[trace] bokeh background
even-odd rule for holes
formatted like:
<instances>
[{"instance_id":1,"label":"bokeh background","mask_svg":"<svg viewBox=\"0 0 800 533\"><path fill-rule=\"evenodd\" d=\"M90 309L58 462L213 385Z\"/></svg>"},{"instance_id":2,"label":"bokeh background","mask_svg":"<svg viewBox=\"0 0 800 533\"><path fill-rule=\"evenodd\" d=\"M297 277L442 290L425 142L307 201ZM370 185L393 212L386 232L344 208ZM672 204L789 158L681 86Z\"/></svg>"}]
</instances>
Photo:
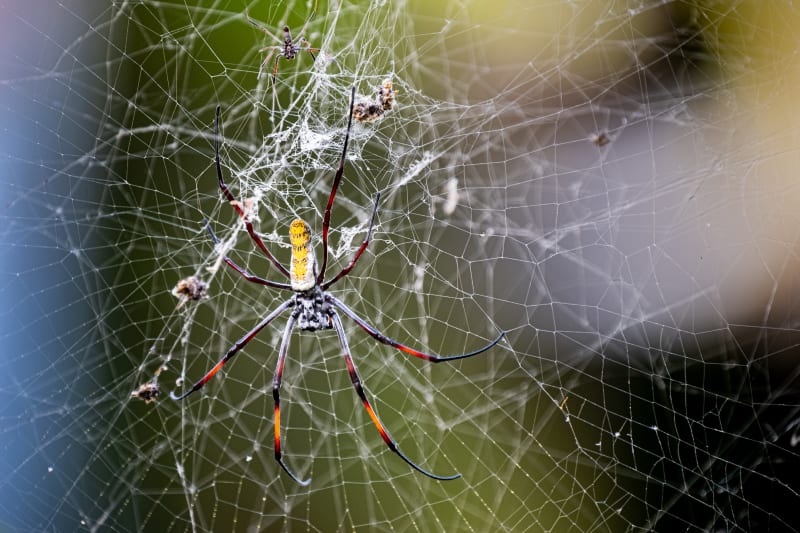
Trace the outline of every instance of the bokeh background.
<instances>
[{"instance_id":1,"label":"bokeh background","mask_svg":"<svg viewBox=\"0 0 800 533\"><path fill-rule=\"evenodd\" d=\"M303 34L321 53L281 62L276 82L257 76L265 48L280 43L247 22L247 13L276 36L284 23L299 31L314 8L313 1L253 2L219 0L206 2L3 2L0 6L0 300L0 529L12 531L114 530L209 531L384 529L420 531L791 531L798 501L798 240L800 236L797 84L800 11L792 2L472 1L321 1ZM367 99L387 77L397 91L397 105L376 123L354 125L347 170L333 216L331 260L341 269L363 238L375 192L383 193L375 235L359 265L333 292L389 336L433 353L451 354L474 350L505 330L507 338L485 355L451 364L431 365L376 343L351 323L346 325L356 363L380 415L406 455L432 471L463 474L459 481L438 482L420 476L387 450L353 393L334 334L294 334L284 381L282 420L286 461L312 485L300 488L284 475L273 459L271 381L283 320L266 330L199 393L178 404L166 396L199 378L235 340L286 297L219 267L221 249L257 275L278 279L218 192L213 161L213 118L216 105L223 107L223 162L226 178L279 260L288 261L287 223L296 216L306 217L317 235L344 136L350 86ZM192 274L209 283L208 299L186 303L170 294L178 281ZM161 390L155 403L130 395L147 383ZM223 243L216 249L205 230L207 220Z\"/></svg>"}]
</instances>

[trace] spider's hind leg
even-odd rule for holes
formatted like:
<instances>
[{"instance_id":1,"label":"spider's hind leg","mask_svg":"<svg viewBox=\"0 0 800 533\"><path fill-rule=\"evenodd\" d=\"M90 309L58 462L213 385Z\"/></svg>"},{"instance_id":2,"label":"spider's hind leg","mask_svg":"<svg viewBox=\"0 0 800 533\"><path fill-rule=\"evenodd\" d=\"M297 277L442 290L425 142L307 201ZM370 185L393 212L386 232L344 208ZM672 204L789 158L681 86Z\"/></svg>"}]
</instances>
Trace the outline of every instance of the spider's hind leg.
<instances>
[{"instance_id":1,"label":"spider's hind leg","mask_svg":"<svg viewBox=\"0 0 800 533\"><path fill-rule=\"evenodd\" d=\"M354 364L340 318L336 312L332 311L332 317L334 328L338 335L343 351L347 369L356 392L385 443L391 451L398 455L400 458L417 471L433 479L440 480L453 480L461 477L460 473L444 476L432 473L424 469L412 461L400 451L395 440L390 435L378 417L367 397L362 385L360 378Z\"/></svg>"},{"instance_id":2,"label":"spider's hind leg","mask_svg":"<svg viewBox=\"0 0 800 533\"><path fill-rule=\"evenodd\" d=\"M282 468L291 478L302 486L306 486L310 484L311 478L303 480L296 476L288 467L283 460L282 455L280 425L280 391L285 361L289 346L289 342L298 312L295 308L286 324L281 343L275 373L273 379L274 421L274 451L276 460Z\"/></svg>"}]
</instances>

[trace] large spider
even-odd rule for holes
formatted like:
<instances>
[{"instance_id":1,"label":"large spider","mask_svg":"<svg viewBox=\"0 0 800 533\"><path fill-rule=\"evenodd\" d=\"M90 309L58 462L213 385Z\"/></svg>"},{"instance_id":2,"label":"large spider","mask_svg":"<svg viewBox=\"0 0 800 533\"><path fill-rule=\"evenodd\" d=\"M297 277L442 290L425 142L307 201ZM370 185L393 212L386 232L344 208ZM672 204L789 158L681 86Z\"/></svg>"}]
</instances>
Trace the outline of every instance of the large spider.
<instances>
[{"instance_id":1,"label":"large spider","mask_svg":"<svg viewBox=\"0 0 800 533\"><path fill-rule=\"evenodd\" d=\"M211 370L190 389L178 396L173 391L170 395L175 400L181 400L203 387L223 366L241 350L264 328L286 310L292 309L282 336L273 383L274 413L274 449L276 461L291 478L302 485L310 484L310 479L301 480L287 467L282 458L280 430L280 387L291 334L294 327L307 331L334 329L338 335L347 369L358 396L387 446L414 469L429 477L439 480L457 479L461 474L442 476L426 471L403 454L380 420L367 398L353 360L339 315L339 311L351 319L376 340L406 353L434 363L471 357L487 350L499 342L504 332L489 344L473 352L447 357L424 353L404 345L383 335L327 290L332 285L350 272L367 247L376 216L380 194L376 194L372 215L366 236L350 262L333 278L324 280L328 258L328 239L332 205L343 174L352 120L355 91L354 86L351 95L348 123L340 163L335 176L323 219L322 234L323 258L319 272L311 244L310 226L299 218L291 223L289 232L292 249L290 269L286 270L268 250L245 213L241 203L237 202L223 179L219 151L219 134L220 106L216 108L214 135L215 162L220 189L242 219L251 238L278 270L289 279L289 283L270 281L249 273L225 255L223 259L230 267L250 282L281 289L293 291L293 295L280 305L235 343ZM219 242L209 226L212 240Z\"/></svg>"},{"instance_id":2,"label":"large spider","mask_svg":"<svg viewBox=\"0 0 800 533\"><path fill-rule=\"evenodd\" d=\"M280 59L293 60L300 51L307 51L314 61L316 58L314 54L320 52L320 48L312 48L309 41L305 40L303 35L309 23L316 13L317 3L316 1L309 17L301 29L297 39L293 39L288 25L284 25L282 29L284 37L281 45L273 45L264 47L259 50L260 53L270 51L262 62L259 69L258 79L262 78L264 74L264 69L269 62L273 55L277 53L274 64L272 78L273 84L275 83ZM246 15L249 23L275 40L280 41L275 35L259 22Z\"/></svg>"}]
</instances>

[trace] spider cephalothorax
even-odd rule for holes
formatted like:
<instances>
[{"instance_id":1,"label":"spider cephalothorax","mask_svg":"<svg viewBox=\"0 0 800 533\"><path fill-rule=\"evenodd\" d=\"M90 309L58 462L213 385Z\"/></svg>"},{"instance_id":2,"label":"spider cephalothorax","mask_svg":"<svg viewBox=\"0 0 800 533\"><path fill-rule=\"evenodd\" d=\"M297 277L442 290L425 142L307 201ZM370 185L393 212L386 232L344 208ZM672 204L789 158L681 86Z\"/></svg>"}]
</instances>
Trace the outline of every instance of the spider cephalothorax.
<instances>
[{"instance_id":1,"label":"spider cephalothorax","mask_svg":"<svg viewBox=\"0 0 800 533\"><path fill-rule=\"evenodd\" d=\"M333 307L326 297L326 295L317 285L311 289L304 292L296 292L292 299L295 307L292 313L297 319L296 327L301 330L308 331L314 331L334 328L332 319L333 311Z\"/></svg>"},{"instance_id":2,"label":"spider cephalothorax","mask_svg":"<svg viewBox=\"0 0 800 533\"><path fill-rule=\"evenodd\" d=\"M271 281L249 273L224 254L223 261L235 271L251 282L275 288L293 291L293 295L278 306L233 345L207 374L181 395L171 394L172 399L181 400L203 387L223 366L241 350L264 328L285 311L292 309L282 335L273 382L274 416L274 450L276 460L287 474L300 484L307 485L311 480L301 480L290 470L282 459L280 425L280 392L285 360L288 352L291 333L295 327L307 331L334 329L337 333L347 369L356 392L363 405L387 446L410 466L425 475L437 480L449 480L459 478L460 474L444 476L434 474L417 465L400 451L395 440L390 436L368 399L352 358L339 313L343 313L377 341L429 362L440 362L466 358L482 353L498 343L503 336L503 332L489 344L473 352L445 357L421 352L388 338L368 323L341 301L326 290L352 270L368 245L377 212L380 194L376 194L372 214L365 238L348 264L333 278L325 280L331 212L337 190L343 176L349 137L352 123L355 92L354 86L351 92L349 116L340 163L335 175L322 223L322 263L318 271L311 243L311 232L307 223L298 218L290 226L292 253L290 268L286 269L268 250L240 204L235 199L224 180L220 161L218 140L220 108L216 109L215 132L215 158L219 187L224 195L243 220L249 236L280 273L289 279L289 283ZM217 239L209 225L209 232L216 243Z\"/></svg>"}]
</instances>

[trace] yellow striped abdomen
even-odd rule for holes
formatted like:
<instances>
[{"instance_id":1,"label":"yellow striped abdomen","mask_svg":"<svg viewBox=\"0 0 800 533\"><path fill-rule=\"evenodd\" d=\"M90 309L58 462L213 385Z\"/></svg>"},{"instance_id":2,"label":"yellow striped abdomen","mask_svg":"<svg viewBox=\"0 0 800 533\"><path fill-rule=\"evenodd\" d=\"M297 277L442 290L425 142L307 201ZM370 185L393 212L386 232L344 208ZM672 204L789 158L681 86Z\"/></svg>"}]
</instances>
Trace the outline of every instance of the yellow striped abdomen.
<instances>
[{"instance_id":1,"label":"yellow striped abdomen","mask_svg":"<svg viewBox=\"0 0 800 533\"><path fill-rule=\"evenodd\" d=\"M314 255L311 245L311 233L309 225L301 219L296 219L291 223L290 230L290 240L292 248L290 271L290 276L291 286L294 291L306 291L314 287L316 280L316 264Z\"/></svg>"}]
</instances>

